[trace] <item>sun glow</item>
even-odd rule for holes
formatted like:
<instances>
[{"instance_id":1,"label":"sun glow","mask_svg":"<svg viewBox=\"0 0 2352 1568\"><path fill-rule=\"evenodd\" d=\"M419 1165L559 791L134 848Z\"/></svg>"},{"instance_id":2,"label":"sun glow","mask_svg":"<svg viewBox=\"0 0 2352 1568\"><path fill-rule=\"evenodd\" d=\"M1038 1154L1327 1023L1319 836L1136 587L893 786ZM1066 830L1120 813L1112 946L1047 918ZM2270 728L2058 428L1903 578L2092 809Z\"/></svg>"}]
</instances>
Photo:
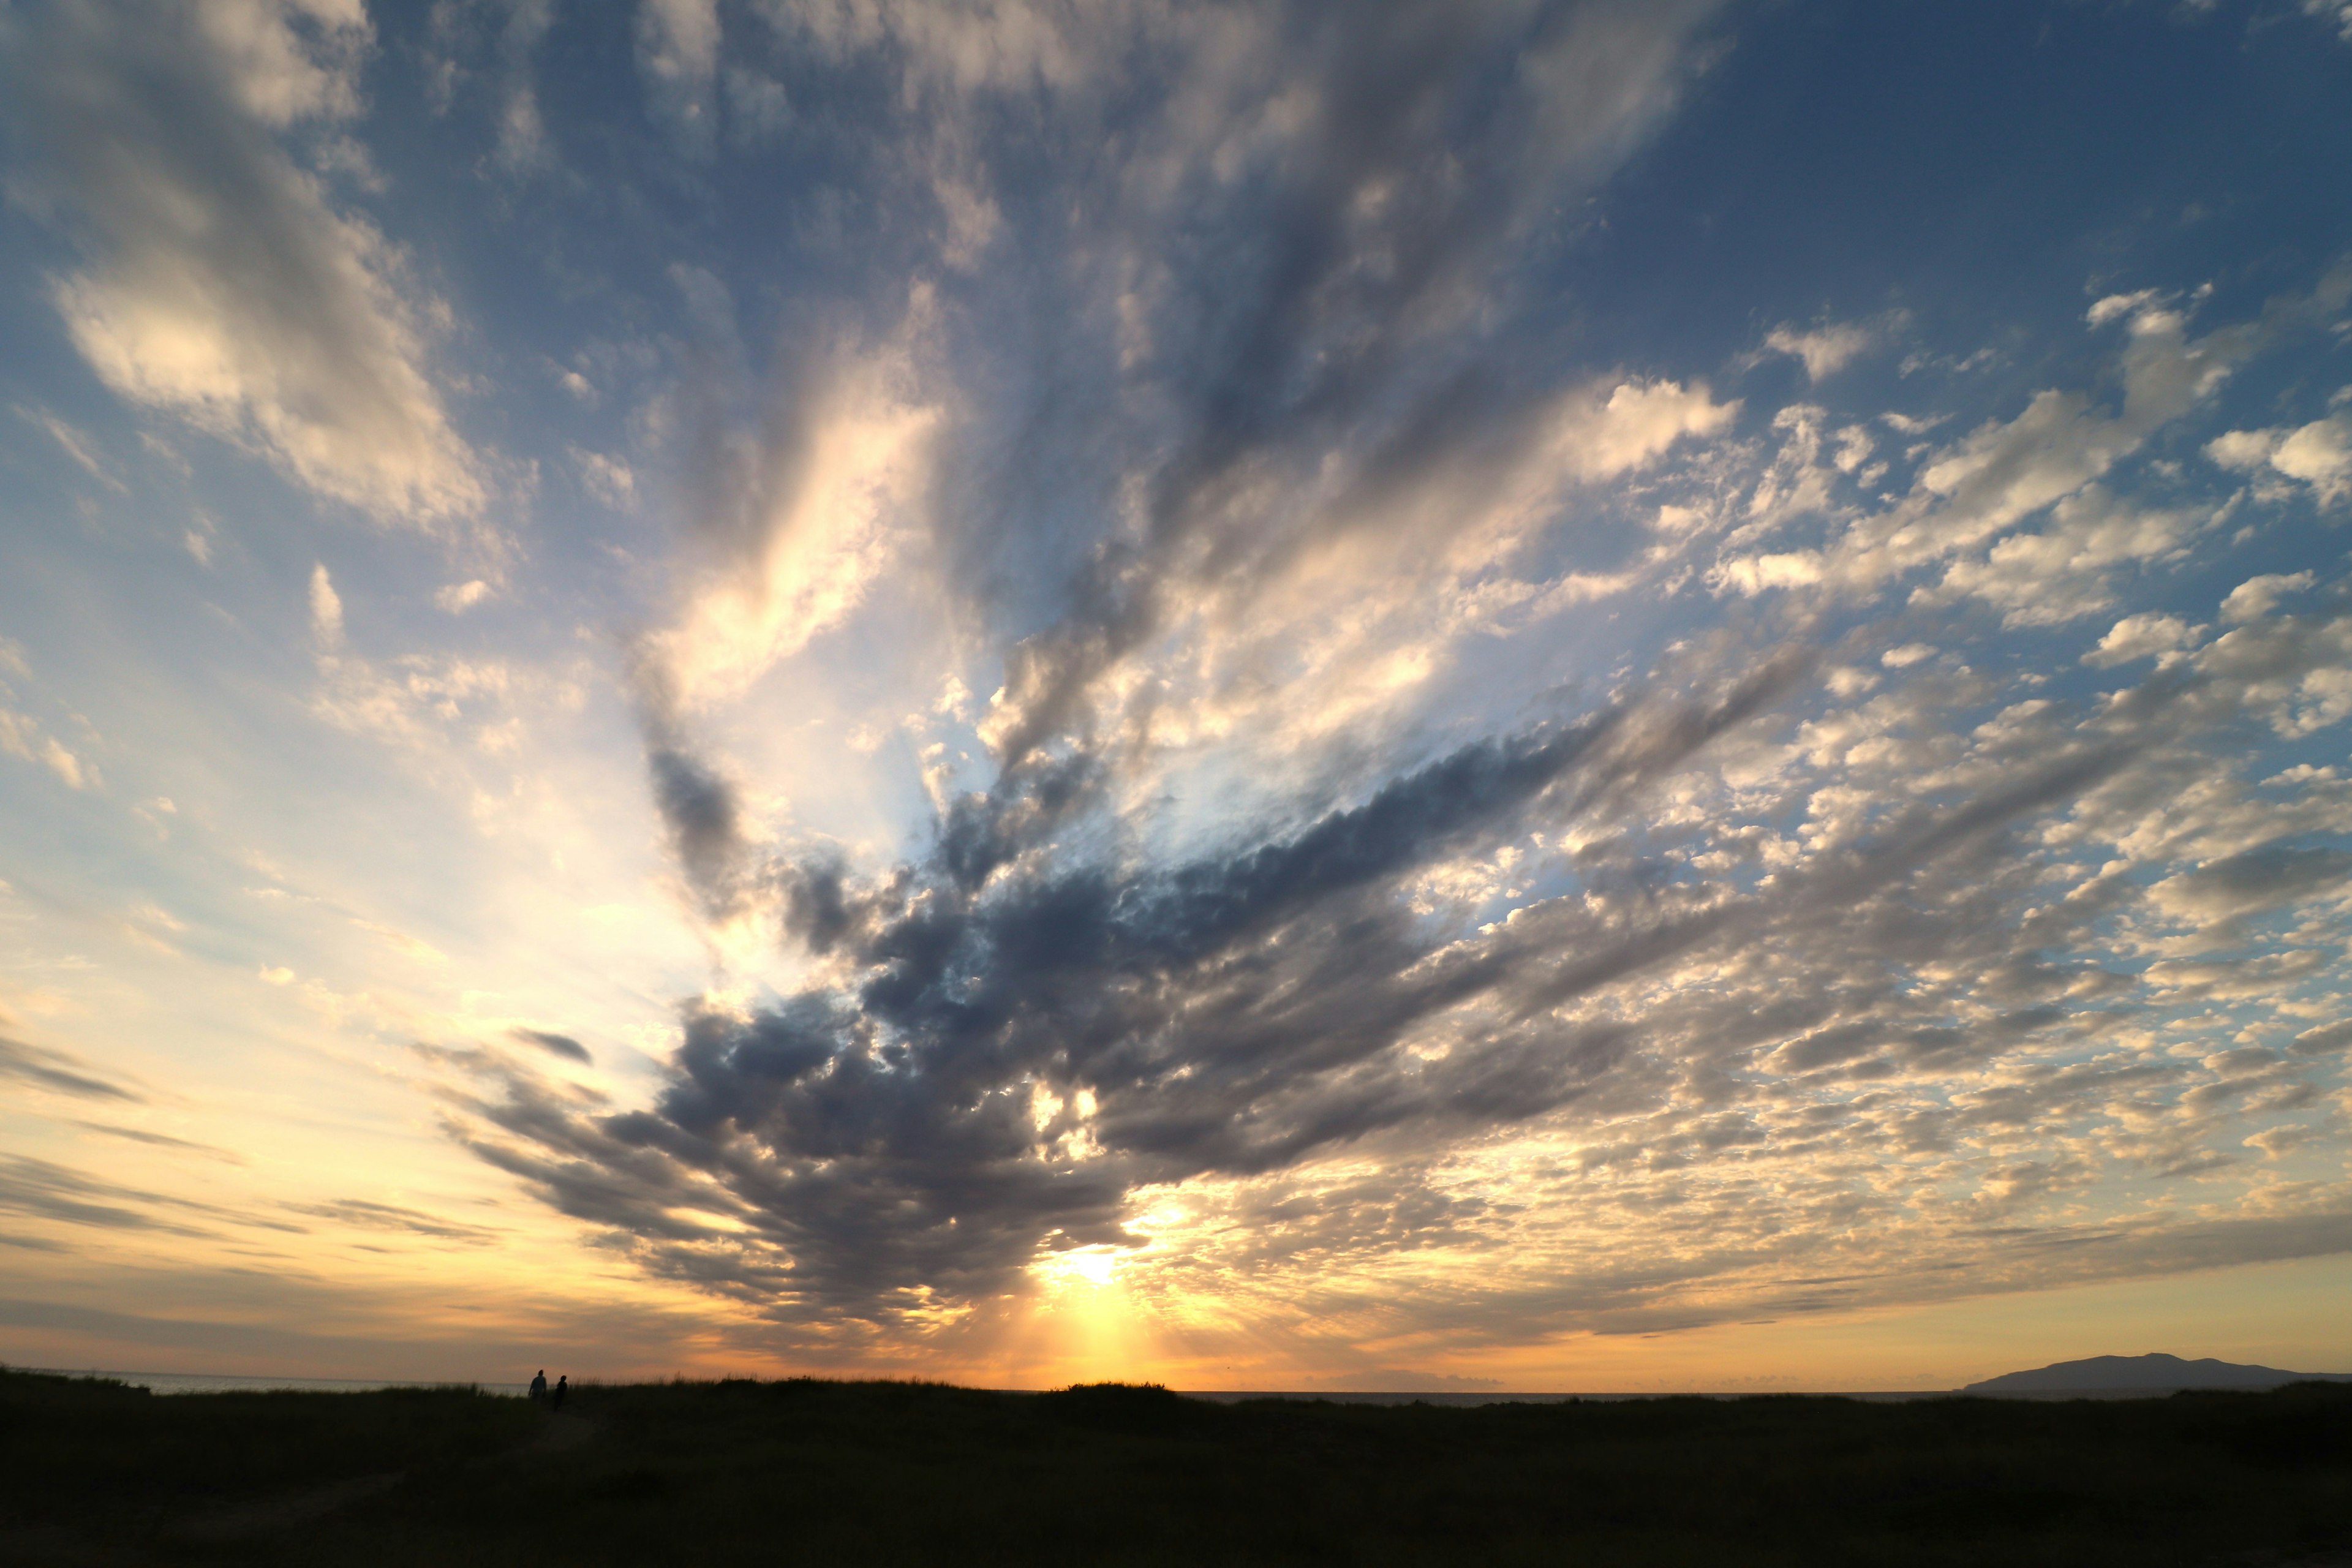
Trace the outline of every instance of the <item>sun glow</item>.
<instances>
[{"instance_id":1,"label":"sun glow","mask_svg":"<svg viewBox=\"0 0 2352 1568\"><path fill-rule=\"evenodd\" d=\"M1104 1245L1073 1249L1047 1256L1033 1266L1033 1269L1045 1283L1059 1287L1082 1286L1097 1290L1112 1285L1118 1276L1121 1250Z\"/></svg>"}]
</instances>

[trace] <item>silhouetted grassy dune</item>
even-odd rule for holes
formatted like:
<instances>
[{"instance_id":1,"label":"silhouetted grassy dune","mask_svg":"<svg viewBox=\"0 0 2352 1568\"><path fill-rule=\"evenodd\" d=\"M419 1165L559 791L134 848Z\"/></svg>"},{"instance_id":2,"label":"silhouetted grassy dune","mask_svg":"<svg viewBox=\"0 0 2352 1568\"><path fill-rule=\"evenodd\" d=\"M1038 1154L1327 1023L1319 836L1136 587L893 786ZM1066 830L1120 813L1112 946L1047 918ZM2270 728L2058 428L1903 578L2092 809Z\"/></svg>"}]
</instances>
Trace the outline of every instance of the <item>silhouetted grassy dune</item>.
<instances>
[{"instance_id":1,"label":"silhouetted grassy dune","mask_svg":"<svg viewBox=\"0 0 2352 1568\"><path fill-rule=\"evenodd\" d=\"M2024 1403L1956 1398L1892 1405L1798 1396L1445 1408L1260 1401L1221 1406L1142 1387L1099 1386L1032 1396L917 1384L723 1383L578 1389L563 1416L462 1390L152 1397L118 1386L0 1373L0 1562L295 1564L917 1563L1786 1563L2245 1564L2319 1561L2352 1549L2352 1386L2307 1384L2264 1394L2191 1394L2159 1400Z\"/></svg>"}]
</instances>

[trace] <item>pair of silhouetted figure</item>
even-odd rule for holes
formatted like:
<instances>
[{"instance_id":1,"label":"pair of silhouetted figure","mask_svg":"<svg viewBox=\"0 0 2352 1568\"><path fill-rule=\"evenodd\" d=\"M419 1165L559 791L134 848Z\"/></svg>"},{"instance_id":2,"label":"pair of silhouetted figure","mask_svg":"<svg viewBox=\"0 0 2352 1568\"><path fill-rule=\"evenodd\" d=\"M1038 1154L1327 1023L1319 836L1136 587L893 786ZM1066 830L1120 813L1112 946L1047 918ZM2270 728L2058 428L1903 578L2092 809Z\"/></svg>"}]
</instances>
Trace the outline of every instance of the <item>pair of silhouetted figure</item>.
<instances>
[{"instance_id":1,"label":"pair of silhouetted figure","mask_svg":"<svg viewBox=\"0 0 2352 1568\"><path fill-rule=\"evenodd\" d=\"M530 1395L534 1403L546 1402L552 1410L560 1411L568 1393L568 1374L560 1377L551 1394L542 1368L534 1377L530 1386Z\"/></svg>"}]
</instances>

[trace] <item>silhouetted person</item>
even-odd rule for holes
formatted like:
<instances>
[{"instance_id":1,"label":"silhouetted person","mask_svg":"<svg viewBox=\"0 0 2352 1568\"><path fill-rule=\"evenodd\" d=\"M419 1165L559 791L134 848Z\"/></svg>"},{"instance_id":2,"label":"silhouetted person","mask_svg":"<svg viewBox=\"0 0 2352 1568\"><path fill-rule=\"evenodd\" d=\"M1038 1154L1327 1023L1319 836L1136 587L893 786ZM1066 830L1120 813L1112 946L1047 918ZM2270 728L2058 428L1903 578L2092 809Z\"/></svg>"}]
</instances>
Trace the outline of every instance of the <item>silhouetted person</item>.
<instances>
[{"instance_id":1,"label":"silhouetted person","mask_svg":"<svg viewBox=\"0 0 2352 1568\"><path fill-rule=\"evenodd\" d=\"M560 1376L551 1394L551 1408L560 1411L565 1400L568 1391L568 1374Z\"/></svg>"},{"instance_id":2,"label":"silhouetted person","mask_svg":"<svg viewBox=\"0 0 2352 1568\"><path fill-rule=\"evenodd\" d=\"M548 1394L548 1384L542 1369L538 1372L530 1384L529 1394L534 1404L545 1401Z\"/></svg>"}]
</instances>

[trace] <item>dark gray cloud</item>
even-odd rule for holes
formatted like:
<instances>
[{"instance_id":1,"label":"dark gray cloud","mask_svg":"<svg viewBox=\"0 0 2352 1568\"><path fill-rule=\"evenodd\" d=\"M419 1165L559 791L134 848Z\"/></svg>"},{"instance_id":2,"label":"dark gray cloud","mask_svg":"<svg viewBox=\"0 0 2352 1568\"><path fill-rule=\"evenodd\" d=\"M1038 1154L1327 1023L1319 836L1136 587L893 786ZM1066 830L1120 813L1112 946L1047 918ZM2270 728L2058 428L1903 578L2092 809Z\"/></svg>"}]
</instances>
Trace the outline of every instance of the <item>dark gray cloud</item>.
<instances>
[{"instance_id":1,"label":"dark gray cloud","mask_svg":"<svg viewBox=\"0 0 2352 1568\"><path fill-rule=\"evenodd\" d=\"M709 766L676 744L664 744L648 751L656 806L668 830L673 849L691 888L714 912L728 902L734 863L740 851L740 813L731 787Z\"/></svg>"},{"instance_id":2,"label":"dark gray cloud","mask_svg":"<svg viewBox=\"0 0 2352 1568\"><path fill-rule=\"evenodd\" d=\"M569 1212L677 1248L669 1267L708 1268L712 1231L664 1215L695 1205L745 1222L779 1257L761 1272L800 1308L861 1315L938 1293L966 1297L1003 1289L1045 1246L1129 1242L1120 1214L1134 1186L1209 1174L1257 1174L1399 1126L1496 1126L1540 1115L1575 1098L1625 1054L1624 1028L1555 1028L1527 1015L1463 1037L1442 1063L1413 1060L1398 1047L1442 1016L1506 988L1571 971L1587 988L1703 939L1706 916L1660 921L1559 949L1515 936L1468 952L1397 901L1399 881L1475 844L1568 821L1679 766L1784 694L1803 661L1782 658L1710 691L1618 705L1586 719L1461 748L1287 837L1153 873L1034 859L1067 818L1037 798L1053 776L1036 773L949 815L929 858L862 883L830 867L782 867L771 881L794 930L853 978L747 1016L693 1012L671 1085L650 1110L584 1117L510 1073L504 1099L477 1105L510 1139L477 1144Z\"/></svg>"},{"instance_id":3,"label":"dark gray cloud","mask_svg":"<svg viewBox=\"0 0 2352 1568\"><path fill-rule=\"evenodd\" d=\"M735 879L743 848L741 809L732 784L698 755L684 731L674 679L653 649L641 645L629 652L630 682L644 744L654 805L671 853L691 893L707 916L717 918L736 898Z\"/></svg>"}]
</instances>

